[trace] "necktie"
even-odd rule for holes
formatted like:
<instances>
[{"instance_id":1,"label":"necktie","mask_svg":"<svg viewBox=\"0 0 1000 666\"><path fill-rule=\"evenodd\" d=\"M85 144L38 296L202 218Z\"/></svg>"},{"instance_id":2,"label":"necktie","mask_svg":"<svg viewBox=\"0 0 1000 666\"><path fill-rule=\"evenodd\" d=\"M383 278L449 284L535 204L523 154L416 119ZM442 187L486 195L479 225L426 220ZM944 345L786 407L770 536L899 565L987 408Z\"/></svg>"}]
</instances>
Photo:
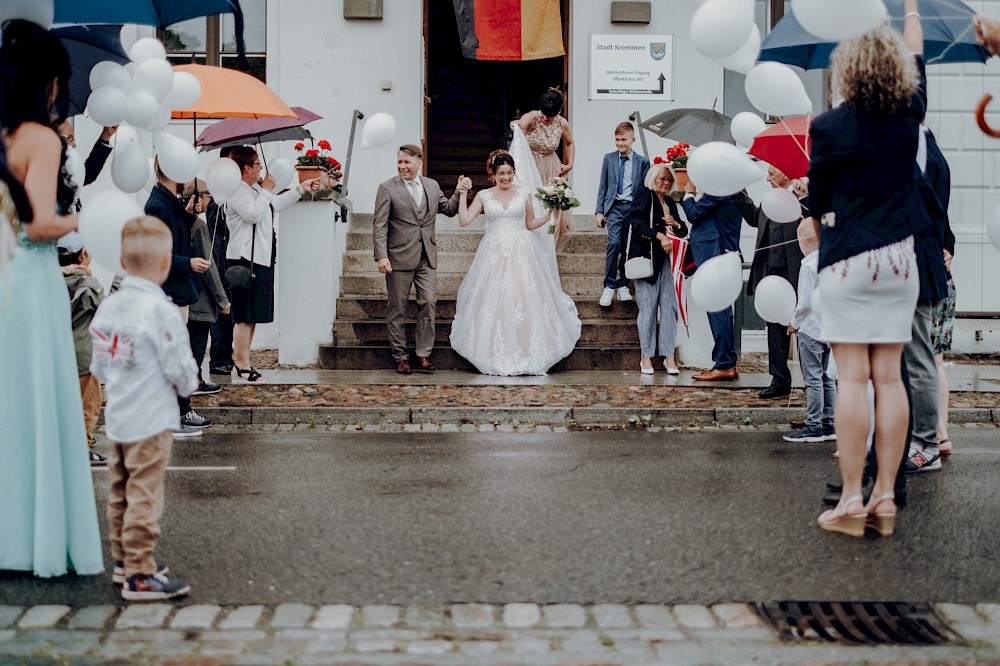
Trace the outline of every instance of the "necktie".
<instances>
[{"instance_id":1,"label":"necktie","mask_svg":"<svg viewBox=\"0 0 1000 666\"><path fill-rule=\"evenodd\" d=\"M419 208L421 204L422 194L421 189L419 183L416 179L414 179L406 182L411 195L417 208Z\"/></svg>"},{"instance_id":2,"label":"necktie","mask_svg":"<svg viewBox=\"0 0 1000 666\"><path fill-rule=\"evenodd\" d=\"M619 197L623 194L624 178L624 168L627 160L627 156L620 156L620 164L618 170L618 180L616 193Z\"/></svg>"}]
</instances>

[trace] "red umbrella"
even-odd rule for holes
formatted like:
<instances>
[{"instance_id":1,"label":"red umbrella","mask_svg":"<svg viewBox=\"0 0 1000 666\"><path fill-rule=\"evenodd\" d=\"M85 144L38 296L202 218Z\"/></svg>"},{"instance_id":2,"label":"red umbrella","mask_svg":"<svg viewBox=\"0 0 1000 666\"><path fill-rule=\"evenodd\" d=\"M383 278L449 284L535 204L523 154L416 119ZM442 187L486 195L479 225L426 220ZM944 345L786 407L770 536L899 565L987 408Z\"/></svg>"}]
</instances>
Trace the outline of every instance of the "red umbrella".
<instances>
[{"instance_id":1,"label":"red umbrella","mask_svg":"<svg viewBox=\"0 0 1000 666\"><path fill-rule=\"evenodd\" d=\"M309 138L311 134L301 126L322 118L322 117L302 107L290 107L297 118L275 117L249 118L239 117L227 118L205 129L197 138L196 146L220 147L234 143L238 144L243 140L254 139L256 143L262 142Z\"/></svg>"},{"instance_id":2,"label":"red umbrella","mask_svg":"<svg viewBox=\"0 0 1000 666\"><path fill-rule=\"evenodd\" d=\"M748 153L773 166L792 179L806 176L809 166L809 156L811 149L811 143L808 134L812 116L800 116L781 120L755 137L753 144Z\"/></svg>"}]
</instances>

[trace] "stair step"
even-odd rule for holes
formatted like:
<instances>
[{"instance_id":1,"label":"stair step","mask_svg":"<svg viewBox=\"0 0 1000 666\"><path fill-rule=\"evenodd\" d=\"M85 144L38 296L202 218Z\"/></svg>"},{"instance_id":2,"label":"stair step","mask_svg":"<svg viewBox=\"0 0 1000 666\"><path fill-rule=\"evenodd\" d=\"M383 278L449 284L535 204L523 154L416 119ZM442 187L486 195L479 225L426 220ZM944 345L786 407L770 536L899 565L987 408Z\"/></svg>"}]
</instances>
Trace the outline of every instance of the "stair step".
<instances>
[{"instance_id":1,"label":"stair step","mask_svg":"<svg viewBox=\"0 0 1000 666\"><path fill-rule=\"evenodd\" d=\"M375 272L370 273L357 273L341 275L341 294L376 295L386 294L385 275ZM573 299L580 297L597 299L602 291L603 277L600 273L592 275L567 275L561 276L562 290ZM436 277L436 295L442 297L455 296L464 277L463 273L443 273L438 271Z\"/></svg>"},{"instance_id":2,"label":"stair step","mask_svg":"<svg viewBox=\"0 0 1000 666\"><path fill-rule=\"evenodd\" d=\"M438 231L436 235L438 252L474 253L478 247L482 235L482 231L444 232ZM587 232L579 233L574 232L569 237L561 254L601 254L606 252L607 246L607 236L602 233ZM373 241L371 228L365 232L357 231L349 231L347 235L347 250L365 250L373 253Z\"/></svg>"},{"instance_id":3,"label":"stair step","mask_svg":"<svg viewBox=\"0 0 1000 666\"><path fill-rule=\"evenodd\" d=\"M343 295L337 299L337 321L356 321L373 320L385 324L387 300L385 296L362 295ZM635 302L624 302L614 301L611 307L605 308L598 304L595 297L590 299L579 299L575 301L579 316L586 320L625 321L634 325L638 312ZM456 301L454 297L441 297L436 301L435 314L435 321L450 321L455 317ZM411 321L416 320L418 307L414 299L409 299L404 317Z\"/></svg>"},{"instance_id":4,"label":"stair step","mask_svg":"<svg viewBox=\"0 0 1000 666\"><path fill-rule=\"evenodd\" d=\"M605 254L587 253L568 253L557 255L557 262L560 274L564 277L571 275L580 275L599 276L604 274L605 264ZM438 273L467 273L475 257L474 252L438 252L437 269ZM345 275L369 273L376 267L374 256L370 250L352 250L345 253L343 271Z\"/></svg>"},{"instance_id":5,"label":"stair step","mask_svg":"<svg viewBox=\"0 0 1000 666\"><path fill-rule=\"evenodd\" d=\"M637 370L640 352L638 346L596 346L578 345L569 356L552 367L549 372L571 370ZM320 346L320 364L324 369L339 370L368 370L378 368L394 368L395 364L388 345L347 345L325 344ZM431 359L436 367L443 370L475 370L474 366L449 347L443 346L434 349Z\"/></svg>"},{"instance_id":6,"label":"stair step","mask_svg":"<svg viewBox=\"0 0 1000 666\"><path fill-rule=\"evenodd\" d=\"M581 336L578 344L590 344L599 345L631 343L638 346L638 333L635 321L611 320L598 320L582 320ZM346 321L339 318L333 325L334 340L339 345L354 345L358 344L389 345L387 329L384 320ZM435 317L435 339L437 344L447 344L450 339L453 320ZM412 346L415 340L416 324L414 320L405 321L405 327L408 344Z\"/></svg>"}]
</instances>

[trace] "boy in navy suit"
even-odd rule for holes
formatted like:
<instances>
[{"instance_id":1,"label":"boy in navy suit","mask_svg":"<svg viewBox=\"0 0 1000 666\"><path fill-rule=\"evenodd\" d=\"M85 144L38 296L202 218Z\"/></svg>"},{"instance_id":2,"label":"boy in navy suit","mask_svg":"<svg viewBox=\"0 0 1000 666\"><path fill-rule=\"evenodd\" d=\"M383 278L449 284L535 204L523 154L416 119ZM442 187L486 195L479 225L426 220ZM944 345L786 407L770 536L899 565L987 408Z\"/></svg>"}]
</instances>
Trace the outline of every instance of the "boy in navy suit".
<instances>
[{"instance_id":1,"label":"boy in navy suit","mask_svg":"<svg viewBox=\"0 0 1000 666\"><path fill-rule=\"evenodd\" d=\"M609 307L616 292L620 301L631 301L632 297L628 289L624 267L627 251L624 245L627 238L627 216L632 202L638 194L650 165L647 158L634 152L635 133L631 122L623 121L615 127L616 150L605 155L603 159L595 216L598 227L607 229L608 235L604 288L599 302L602 307Z\"/></svg>"}]
</instances>

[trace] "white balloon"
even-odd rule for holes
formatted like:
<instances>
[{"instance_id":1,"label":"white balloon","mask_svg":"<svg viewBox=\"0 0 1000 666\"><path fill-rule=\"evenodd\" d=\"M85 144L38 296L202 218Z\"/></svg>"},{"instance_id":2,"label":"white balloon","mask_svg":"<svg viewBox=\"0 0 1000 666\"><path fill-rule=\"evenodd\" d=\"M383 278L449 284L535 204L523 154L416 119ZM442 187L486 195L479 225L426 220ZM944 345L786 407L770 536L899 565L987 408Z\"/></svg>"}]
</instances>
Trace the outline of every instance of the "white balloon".
<instances>
[{"instance_id":1,"label":"white balloon","mask_svg":"<svg viewBox=\"0 0 1000 666\"><path fill-rule=\"evenodd\" d=\"M173 84L169 92L161 101L166 106L172 109L179 110L187 109L195 104L201 96L201 85L199 80L193 75L187 72L175 72L173 78Z\"/></svg>"},{"instance_id":2,"label":"white balloon","mask_svg":"<svg viewBox=\"0 0 1000 666\"><path fill-rule=\"evenodd\" d=\"M53 0L5 0L0 5L0 24L9 20L21 19L30 21L48 30L52 26L54 18L54 5Z\"/></svg>"},{"instance_id":3,"label":"white balloon","mask_svg":"<svg viewBox=\"0 0 1000 666\"><path fill-rule=\"evenodd\" d=\"M112 160L111 171L112 179L116 187L126 193L135 193L142 189L148 181L149 175L149 168L148 159L136 143L132 143L115 152Z\"/></svg>"},{"instance_id":4,"label":"white balloon","mask_svg":"<svg viewBox=\"0 0 1000 666\"><path fill-rule=\"evenodd\" d=\"M144 127L157 119L160 113L160 106L155 97L147 92L137 91L128 95L127 102L125 108L125 119L132 125L136 127Z\"/></svg>"},{"instance_id":5,"label":"white balloon","mask_svg":"<svg viewBox=\"0 0 1000 666\"><path fill-rule=\"evenodd\" d=\"M764 176L751 159L736 146L725 142L709 142L691 152L687 165L689 179L699 188L710 195L721 196L731 195L760 180Z\"/></svg>"},{"instance_id":6,"label":"white balloon","mask_svg":"<svg viewBox=\"0 0 1000 666\"><path fill-rule=\"evenodd\" d=\"M286 157L278 157L269 161L268 166L268 173L273 176L276 182L276 186L275 191L280 191L288 187L297 173L291 161Z\"/></svg>"},{"instance_id":7,"label":"white balloon","mask_svg":"<svg viewBox=\"0 0 1000 666\"><path fill-rule=\"evenodd\" d=\"M987 232L991 242L998 249L1000 249L1000 204L991 211L990 220L987 223Z\"/></svg>"},{"instance_id":8,"label":"white balloon","mask_svg":"<svg viewBox=\"0 0 1000 666\"><path fill-rule=\"evenodd\" d=\"M821 290L818 285L813 291L810 304L810 310L812 314L814 314L818 321L822 322L822 303Z\"/></svg>"},{"instance_id":9,"label":"white balloon","mask_svg":"<svg viewBox=\"0 0 1000 666\"><path fill-rule=\"evenodd\" d=\"M157 181L156 179L155 162L153 158L148 158L147 162L148 166L148 175L147 180L142 189L150 193L155 186Z\"/></svg>"},{"instance_id":10,"label":"white balloon","mask_svg":"<svg viewBox=\"0 0 1000 666\"><path fill-rule=\"evenodd\" d=\"M199 167L199 158L196 150L192 145L181 139L166 133L160 135L157 147L157 154L161 171L170 179L179 183L186 183L194 179L197 175Z\"/></svg>"},{"instance_id":11,"label":"white balloon","mask_svg":"<svg viewBox=\"0 0 1000 666\"><path fill-rule=\"evenodd\" d=\"M705 56L712 58L720 58L733 55L749 40L754 22L754 2L750 0L706 0L696 11L690 25L691 39L696 49Z\"/></svg>"},{"instance_id":12,"label":"white balloon","mask_svg":"<svg viewBox=\"0 0 1000 666\"><path fill-rule=\"evenodd\" d=\"M170 124L172 110L166 106L160 105L158 116L152 121L141 128L152 133L161 132Z\"/></svg>"},{"instance_id":13,"label":"white balloon","mask_svg":"<svg viewBox=\"0 0 1000 666\"><path fill-rule=\"evenodd\" d=\"M105 60L94 65L90 71L89 76L90 89L95 90L105 85L113 85L107 80L117 71L124 73L124 68L116 62Z\"/></svg>"},{"instance_id":14,"label":"white balloon","mask_svg":"<svg viewBox=\"0 0 1000 666\"><path fill-rule=\"evenodd\" d=\"M120 124L125 117L127 99L125 93L113 86L107 85L94 90L88 98L87 110L91 118L99 124L106 127Z\"/></svg>"},{"instance_id":15,"label":"white balloon","mask_svg":"<svg viewBox=\"0 0 1000 666\"><path fill-rule=\"evenodd\" d=\"M119 275L124 275L125 271L120 265L121 247L121 230L127 221L144 214L133 196L117 191L107 190L99 192L89 199L79 215L78 228L89 254L101 265Z\"/></svg>"},{"instance_id":16,"label":"white balloon","mask_svg":"<svg viewBox=\"0 0 1000 666\"><path fill-rule=\"evenodd\" d=\"M396 122L393 116L387 113L380 112L371 116L365 123L362 134L362 148L375 148L383 146L391 140L396 130Z\"/></svg>"},{"instance_id":17,"label":"white balloon","mask_svg":"<svg viewBox=\"0 0 1000 666\"><path fill-rule=\"evenodd\" d=\"M759 28L754 24L752 27L750 36L744 44L733 54L723 57L716 58L715 60L726 69L745 74L751 70L756 62L760 51L761 43L761 36Z\"/></svg>"},{"instance_id":18,"label":"white balloon","mask_svg":"<svg viewBox=\"0 0 1000 666\"><path fill-rule=\"evenodd\" d=\"M116 150L124 148L126 145L139 142L139 138L137 130L133 127L126 125L119 125L119 126L112 138L112 145Z\"/></svg>"},{"instance_id":19,"label":"white balloon","mask_svg":"<svg viewBox=\"0 0 1000 666\"><path fill-rule=\"evenodd\" d=\"M770 220L780 223L788 223L801 221L802 211L800 203L796 196L789 190L782 188L772 188L761 198L761 206L765 214Z\"/></svg>"},{"instance_id":20,"label":"white balloon","mask_svg":"<svg viewBox=\"0 0 1000 666\"><path fill-rule=\"evenodd\" d=\"M827 0L792 0L792 10L798 23L809 33L826 41L836 42L856 37L882 25L888 18L887 10L882 0L838 0L834 2Z\"/></svg>"},{"instance_id":21,"label":"white balloon","mask_svg":"<svg viewBox=\"0 0 1000 666\"><path fill-rule=\"evenodd\" d=\"M116 69L107 68L104 73L104 86L112 86L120 90L127 95L134 91L134 87L131 74L124 66L118 65Z\"/></svg>"},{"instance_id":22,"label":"white balloon","mask_svg":"<svg viewBox=\"0 0 1000 666\"><path fill-rule=\"evenodd\" d=\"M85 177L86 171L85 162L79 152L76 148L68 147L66 150L66 163L68 172L73 183L78 189L84 186Z\"/></svg>"},{"instance_id":23,"label":"white balloon","mask_svg":"<svg viewBox=\"0 0 1000 666\"><path fill-rule=\"evenodd\" d=\"M762 62L752 68L745 80L745 91L748 99L755 108L768 115L783 116L805 115L812 112L812 105L801 79L788 65L775 62Z\"/></svg>"},{"instance_id":24,"label":"white balloon","mask_svg":"<svg viewBox=\"0 0 1000 666\"><path fill-rule=\"evenodd\" d=\"M170 64L166 60L150 59L138 65L132 78L135 90L150 93L158 102L166 97L173 85L174 72Z\"/></svg>"},{"instance_id":25,"label":"white balloon","mask_svg":"<svg viewBox=\"0 0 1000 666\"><path fill-rule=\"evenodd\" d=\"M775 275L771 275L763 278L757 285L754 291L754 305L757 312L766 322L779 324L787 326L790 322L796 305L796 293L789 281L782 277Z\"/></svg>"},{"instance_id":26,"label":"white balloon","mask_svg":"<svg viewBox=\"0 0 1000 666\"><path fill-rule=\"evenodd\" d=\"M165 61L166 57L165 49L163 45L159 40L150 37L146 37L137 40L132 46L129 52L130 59L135 63L139 64L151 59Z\"/></svg>"},{"instance_id":27,"label":"white balloon","mask_svg":"<svg viewBox=\"0 0 1000 666\"><path fill-rule=\"evenodd\" d=\"M731 306L738 298L743 288L742 273L742 261L739 252L730 252L711 258L700 265L691 280L690 295L695 304L708 312L717 312Z\"/></svg>"},{"instance_id":28,"label":"white balloon","mask_svg":"<svg viewBox=\"0 0 1000 666\"><path fill-rule=\"evenodd\" d=\"M209 191L217 203L222 204L237 191L241 182L241 171L238 165L232 160L228 158L221 158L216 160L210 165L206 174L206 183Z\"/></svg>"},{"instance_id":29,"label":"white balloon","mask_svg":"<svg viewBox=\"0 0 1000 666\"><path fill-rule=\"evenodd\" d=\"M755 137L766 129L766 124L762 118L756 114L751 112L742 112L733 117L731 124L731 133L733 137L740 146L751 147Z\"/></svg>"}]
</instances>

